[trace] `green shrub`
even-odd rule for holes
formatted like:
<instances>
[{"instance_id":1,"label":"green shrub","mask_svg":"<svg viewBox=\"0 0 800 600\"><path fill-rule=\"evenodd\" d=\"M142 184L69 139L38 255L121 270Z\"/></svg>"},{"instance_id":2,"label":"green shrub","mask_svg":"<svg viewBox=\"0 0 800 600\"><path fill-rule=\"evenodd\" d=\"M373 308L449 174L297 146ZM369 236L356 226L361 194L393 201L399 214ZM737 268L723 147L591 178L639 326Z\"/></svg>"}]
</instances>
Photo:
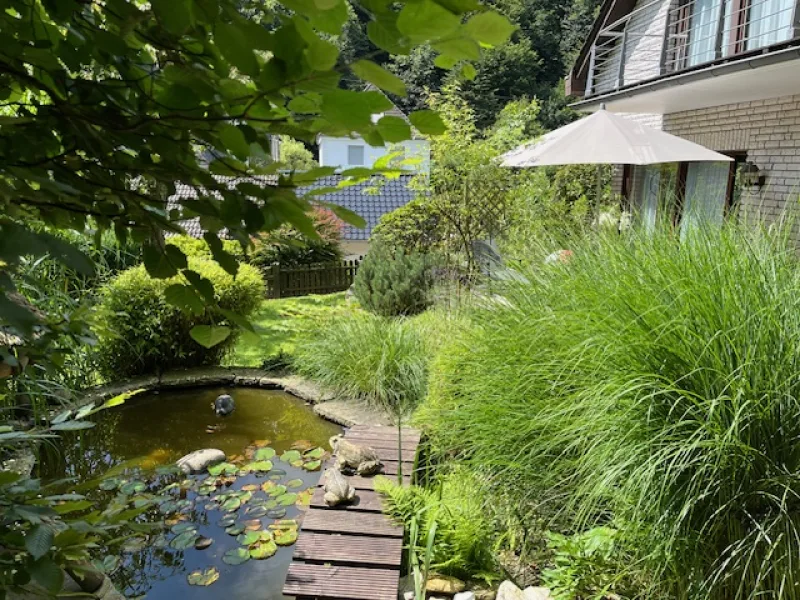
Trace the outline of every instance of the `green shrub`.
<instances>
[{"instance_id":1,"label":"green shrub","mask_svg":"<svg viewBox=\"0 0 800 600\"><path fill-rule=\"evenodd\" d=\"M167 238L166 243L178 247L187 257L206 258L211 259L212 255L211 251L205 240L196 238L186 235L180 235ZM223 250L234 256L241 258L244 254L241 244L233 240L221 240Z\"/></svg>"},{"instance_id":2,"label":"green shrub","mask_svg":"<svg viewBox=\"0 0 800 600\"><path fill-rule=\"evenodd\" d=\"M305 235L290 226L284 226L255 242L255 249L250 259L250 263L263 270L269 269L275 262L287 268L323 263L339 262L342 258L341 239L342 222L329 210L318 208L313 212L314 224L319 237L313 238Z\"/></svg>"},{"instance_id":3,"label":"green shrub","mask_svg":"<svg viewBox=\"0 0 800 600\"><path fill-rule=\"evenodd\" d=\"M539 265L527 272L528 283L510 283L502 299L489 301L472 315L473 325L435 362L429 402L419 414L419 421L429 425L435 448L451 461L454 456L487 470L531 529L540 517L561 531L584 531L614 518L635 559L649 570L659 591L677 599L734 600L764 598L800 599L800 579L796 564L800 548L800 453L796 452L800 429L800 278L795 251L786 249L781 237L727 226L721 230L693 232L682 242L671 231L588 238L571 245L575 257L567 264ZM552 247L536 253L546 257Z\"/></svg>"},{"instance_id":4,"label":"green shrub","mask_svg":"<svg viewBox=\"0 0 800 600\"><path fill-rule=\"evenodd\" d=\"M165 288L175 283L186 283L181 276L171 279L155 279L150 277L142 265L121 273L103 288L95 328L99 338L98 355L102 373L110 379L162 372L168 369L217 364L236 338L233 334L223 343L208 349L200 345L190 337L190 330L197 325L217 325L227 322L217 309L208 307L199 315L187 313L168 303L165 298ZM248 265L240 265L238 274L235 279L213 261L200 258L189 258L189 268L211 281L214 286L216 300L220 308L247 316L257 307L263 298L264 288L263 280L256 269Z\"/></svg>"},{"instance_id":5,"label":"green shrub","mask_svg":"<svg viewBox=\"0 0 800 600\"><path fill-rule=\"evenodd\" d=\"M379 240L394 252L400 250L407 253L417 252L427 254L439 249L443 245L446 234L445 230L446 222L444 218L440 213L440 206L427 197L420 197L393 211L384 215L373 230L372 235L373 240Z\"/></svg>"},{"instance_id":6,"label":"green shrub","mask_svg":"<svg viewBox=\"0 0 800 600\"><path fill-rule=\"evenodd\" d=\"M361 399L374 406L387 409L395 414L405 414L422 400L426 390L427 374L427 357L424 339L408 320L402 319L389 320L363 313L357 313L348 318L337 318L323 325L298 343L295 365L299 372L342 396Z\"/></svg>"},{"instance_id":7,"label":"green shrub","mask_svg":"<svg viewBox=\"0 0 800 600\"><path fill-rule=\"evenodd\" d=\"M375 314L386 317L419 314L431 305L431 297L432 279L429 262L425 255L413 253L408 254L400 250L394 251L378 239L373 244L360 266L354 284L356 297L364 308Z\"/></svg>"}]
</instances>

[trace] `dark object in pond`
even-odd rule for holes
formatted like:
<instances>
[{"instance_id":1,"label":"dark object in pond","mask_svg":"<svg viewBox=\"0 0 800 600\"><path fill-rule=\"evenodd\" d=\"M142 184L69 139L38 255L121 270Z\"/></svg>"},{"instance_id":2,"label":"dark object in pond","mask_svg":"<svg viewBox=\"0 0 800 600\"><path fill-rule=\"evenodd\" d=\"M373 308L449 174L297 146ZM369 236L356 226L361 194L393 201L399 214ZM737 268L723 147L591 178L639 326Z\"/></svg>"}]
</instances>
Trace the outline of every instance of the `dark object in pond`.
<instances>
[{"instance_id":1,"label":"dark object in pond","mask_svg":"<svg viewBox=\"0 0 800 600\"><path fill-rule=\"evenodd\" d=\"M228 416L234 412L235 408L235 404L234 399L229 395L225 394L217 397L214 403L214 411L217 416Z\"/></svg>"},{"instance_id":2,"label":"dark object in pond","mask_svg":"<svg viewBox=\"0 0 800 600\"><path fill-rule=\"evenodd\" d=\"M208 425L206 428L206 432L207 434L211 434L216 433L224 429L224 425L220 424L218 425Z\"/></svg>"}]
</instances>

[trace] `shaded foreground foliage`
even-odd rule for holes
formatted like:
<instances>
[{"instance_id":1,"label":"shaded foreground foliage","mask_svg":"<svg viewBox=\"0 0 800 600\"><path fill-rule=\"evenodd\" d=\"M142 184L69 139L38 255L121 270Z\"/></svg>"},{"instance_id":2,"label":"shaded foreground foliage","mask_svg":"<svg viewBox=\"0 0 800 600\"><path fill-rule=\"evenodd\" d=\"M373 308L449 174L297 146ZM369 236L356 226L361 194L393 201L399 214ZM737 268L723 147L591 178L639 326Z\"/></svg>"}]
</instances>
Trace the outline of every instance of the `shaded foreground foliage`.
<instances>
[{"instance_id":1,"label":"shaded foreground foliage","mask_svg":"<svg viewBox=\"0 0 800 600\"><path fill-rule=\"evenodd\" d=\"M497 503L518 517L530 535L544 526L561 531L584 531L599 525L611 525L633 558L619 568L647 573L652 584L645 597L726 600L800 597L797 564L800 541L800 460L796 441L800 435L800 273L797 259L780 235L728 226L721 230L692 230L683 241L666 228L651 235L593 236L573 243L574 259L567 264L536 265L526 272L527 282L515 283L474 311L472 325L440 353L432 368L430 396L418 419L429 426L435 449L450 461L454 456L494 479Z\"/></svg>"}]
</instances>

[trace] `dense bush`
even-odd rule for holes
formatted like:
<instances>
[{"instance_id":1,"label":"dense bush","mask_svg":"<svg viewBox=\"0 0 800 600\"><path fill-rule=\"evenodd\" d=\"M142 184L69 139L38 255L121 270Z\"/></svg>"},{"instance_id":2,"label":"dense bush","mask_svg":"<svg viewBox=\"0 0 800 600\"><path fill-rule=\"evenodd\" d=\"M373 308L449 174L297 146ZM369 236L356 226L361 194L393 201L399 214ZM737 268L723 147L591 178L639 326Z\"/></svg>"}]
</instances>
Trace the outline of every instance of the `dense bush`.
<instances>
[{"instance_id":1,"label":"dense bush","mask_svg":"<svg viewBox=\"0 0 800 600\"><path fill-rule=\"evenodd\" d=\"M369 404L399 414L405 413L421 401L425 393L427 381L427 357L425 340L411 321L403 319L388 320L365 313L357 313L348 318L338 318L327 323L297 344L295 365L300 372L329 389L345 397L362 399Z\"/></svg>"},{"instance_id":2,"label":"dense bush","mask_svg":"<svg viewBox=\"0 0 800 600\"><path fill-rule=\"evenodd\" d=\"M184 312L166 301L165 294L168 287L176 283L184 283L181 276L171 279L155 279L150 277L142 265L122 273L107 284L102 291L95 327L99 338L98 355L102 372L109 378L129 377L135 375L161 372L173 368L217 364L234 341L233 334L222 343L209 349L203 347L190 337L190 330L197 325L217 325L227 323L225 318L216 308L206 307L200 315ZM212 282L219 308L247 316L257 307L263 298L264 288L263 280L256 269L248 265L240 265L237 277L233 277L212 261L199 258L189 258L189 267Z\"/></svg>"},{"instance_id":3,"label":"dense bush","mask_svg":"<svg viewBox=\"0 0 800 600\"><path fill-rule=\"evenodd\" d=\"M428 257L415 253L406 253L401 250L393 250L379 239L374 242L359 268L354 284L355 294L362 306L375 314L386 317L419 314L431 305L431 295L432 279Z\"/></svg>"},{"instance_id":4,"label":"dense bush","mask_svg":"<svg viewBox=\"0 0 800 600\"><path fill-rule=\"evenodd\" d=\"M427 254L439 249L444 245L445 230L446 222L439 212L441 206L427 197L420 197L395 210L384 215L380 220L372 233L373 240L377 239L394 251L402 251L408 253L416 252Z\"/></svg>"},{"instance_id":5,"label":"dense bush","mask_svg":"<svg viewBox=\"0 0 800 600\"><path fill-rule=\"evenodd\" d=\"M682 242L670 231L586 239L571 246L575 256L569 263L531 268L527 283L511 283L501 300L490 300L472 316L474 324L434 362L429 402L419 415L420 423L429 425L435 448L450 460L456 456L493 474L499 491L531 529L540 518L564 531L585 531L614 517L620 540L634 553L630 565L644 565L655 583L647 598L660 593L677 599L736 600L766 597L792 600L800 597L800 582L796 562L800 547L800 375L800 277L795 252L786 249L781 238L728 226L720 231L693 231Z\"/></svg>"},{"instance_id":6,"label":"dense bush","mask_svg":"<svg viewBox=\"0 0 800 600\"><path fill-rule=\"evenodd\" d=\"M341 237L342 223L330 210L318 208L313 212L315 228L319 237L310 237L289 226L284 226L256 241L250 263L263 270L269 268L275 263L288 268L314 264L336 262L342 260Z\"/></svg>"}]
</instances>

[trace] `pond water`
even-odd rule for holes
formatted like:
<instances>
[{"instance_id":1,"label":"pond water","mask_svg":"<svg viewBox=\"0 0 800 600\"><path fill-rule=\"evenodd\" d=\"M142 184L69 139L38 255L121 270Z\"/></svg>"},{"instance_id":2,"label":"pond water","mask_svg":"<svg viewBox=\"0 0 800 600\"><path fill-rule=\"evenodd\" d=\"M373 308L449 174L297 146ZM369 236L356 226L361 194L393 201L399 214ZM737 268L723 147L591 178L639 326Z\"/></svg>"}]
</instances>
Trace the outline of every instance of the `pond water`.
<instances>
[{"instance_id":1,"label":"pond water","mask_svg":"<svg viewBox=\"0 0 800 600\"><path fill-rule=\"evenodd\" d=\"M80 490L103 507L117 500L135 502L138 493L155 495L157 501L137 521L144 523L167 519L168 528L138 534L120 547L108 548L107 566L118 589L128 597L152 600L181 599L282 600L281 588L293 551L292 545L271 545L285 532L291 542L293 526L318 479L320 449L329 450L328 439L343 429L316 416L304 402L284 392L242 388L204 388L143 394L130 399L127 404L95 415L96 428L65 435L59 447L44 453L40 474L44 480L71 477L82 484L106 475L106 481ZM225 452L231 464L221 474L185 477L170 473L166 467L182 456L200 448L216 448ZM276 553L265 560L250 559L239 565L228 564L246 558L248 540L236 531L247 526L262 533L262 545L248 546ZM234 396L237 410L227 418L216 417L210 405L223 392ZM188 584L187 575L211 568L217 571L220 579L208 586ZM214 541L206 550L195 549L190 539L202 536ZM280 519L285 529L274 529ZM176 540L183 533L184 541Z\"/></svg>"}]
</instances>

